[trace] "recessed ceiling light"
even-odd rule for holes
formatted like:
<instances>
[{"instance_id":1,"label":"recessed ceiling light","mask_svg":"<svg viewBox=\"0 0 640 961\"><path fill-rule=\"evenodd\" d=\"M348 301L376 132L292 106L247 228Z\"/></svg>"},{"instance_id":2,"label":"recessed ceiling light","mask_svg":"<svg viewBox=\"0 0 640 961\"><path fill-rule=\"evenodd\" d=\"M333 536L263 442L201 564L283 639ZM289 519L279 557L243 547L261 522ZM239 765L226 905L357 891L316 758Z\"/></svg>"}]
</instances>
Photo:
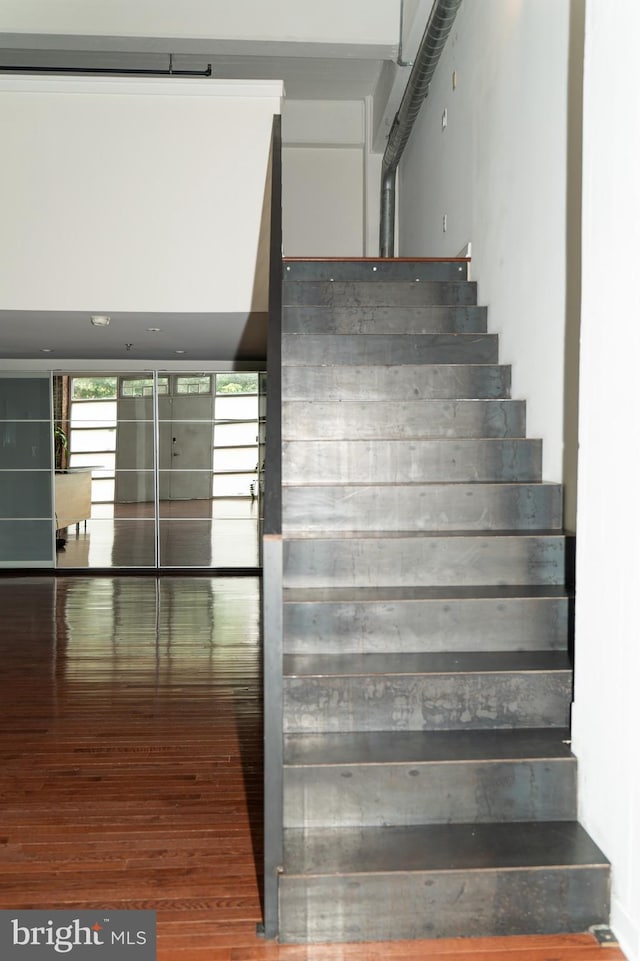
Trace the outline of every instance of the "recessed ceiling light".
<instances>
[{"instance_id":1,"label":"recessed ceiling light","mask_svg":"<svg viewBox=\"0 0 640 961\"><path fill-rule=\"evenodd\" d=\"M90 319L93 326L98 327L105 327L109 326L111 318L107 315L91 315Z\"/></svg>"},{"instance_id":2,"label":"recessed ceiling light","mask_svg":"<svg viewBox=\"0 0 640 961\"><path fill-rule=\"evenodd\" d=\"M175 350L175 353L178 354L184 354L186 351L182 349L177 349L179 350Z\"/></svg>"},{"instance_id":3,"label":"recessed ceiling light","mask_svg":"<svg viewBox=\"0 0 640 961\"><path fill-rule=\"evenodd\" d=\"M150 327L146 329L149 332L161 332L161 329L157 327Z\"/></svg>"},{"instance_id":4,"label":"recessed ceiling light","mask_svg":"<svg viewBox=\"0 0 640 961\"><path fill-rule=\"evenodd\" d=\"M53 348L40 348L41 352L43 352L48 353L53 351Z\"/></svg>"}]
</instances>

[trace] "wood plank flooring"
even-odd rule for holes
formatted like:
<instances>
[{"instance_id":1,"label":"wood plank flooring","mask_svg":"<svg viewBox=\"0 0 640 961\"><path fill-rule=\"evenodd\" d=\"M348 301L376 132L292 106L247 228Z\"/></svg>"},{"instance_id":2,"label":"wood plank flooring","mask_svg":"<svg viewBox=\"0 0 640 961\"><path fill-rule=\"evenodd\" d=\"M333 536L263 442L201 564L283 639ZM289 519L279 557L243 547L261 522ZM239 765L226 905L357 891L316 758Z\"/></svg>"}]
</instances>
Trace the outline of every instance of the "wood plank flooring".
<instances>
[{"instance_id":1,"label":"wood plank flooring","mask_svg":"<svg viewBox=\"0 0 640 961\"><path fill-rule=\"evenodd\" d=\"M57 577L0 578L1 633L0 637L0 908L144 908L158 911L158 961L438 961L624 961L617 946L600 947L590 935L407 942L389 944L282 946L262 940L255 932L261 917L260 898L262 799L259 604L259 583L254 578Z\"/></svg>"}]
</instances>

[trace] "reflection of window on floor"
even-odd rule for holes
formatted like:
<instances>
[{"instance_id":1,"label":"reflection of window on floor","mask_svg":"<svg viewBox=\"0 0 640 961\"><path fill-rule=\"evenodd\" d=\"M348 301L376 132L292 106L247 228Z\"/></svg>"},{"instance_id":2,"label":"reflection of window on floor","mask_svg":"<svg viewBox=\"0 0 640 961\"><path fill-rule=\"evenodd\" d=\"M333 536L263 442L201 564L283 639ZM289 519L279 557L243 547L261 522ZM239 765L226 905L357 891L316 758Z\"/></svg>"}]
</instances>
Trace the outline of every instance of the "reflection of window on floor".
<instances>
[{"instance_id":1,"label":"reflection of window on floor","mask_svg":"<svg viewBox=\"0 0 640 961\"><path fill-rule=\"evenodd\" d=\"M258 457L258 373L225 372L214 374L179 374L158 376L158 394L175 396L213 394L212 445L213 498L248 497L255 491ZM92 469L92 503L97 504L110 504L114 501L117 430L117 397L135 398L153 396L153 377L128 376L71 376L69 468L87 467Z\"/></svg>"}]
</instances>

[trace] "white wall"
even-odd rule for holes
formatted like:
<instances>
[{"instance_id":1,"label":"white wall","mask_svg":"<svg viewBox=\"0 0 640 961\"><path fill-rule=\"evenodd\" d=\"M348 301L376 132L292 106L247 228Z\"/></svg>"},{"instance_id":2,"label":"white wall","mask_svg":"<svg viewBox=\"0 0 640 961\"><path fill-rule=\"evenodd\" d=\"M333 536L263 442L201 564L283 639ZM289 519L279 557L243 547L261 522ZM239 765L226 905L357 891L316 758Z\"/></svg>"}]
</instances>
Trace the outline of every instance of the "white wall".
<instances>
[{"instance_id":1,"label":"white wall","mask_svg":"<svg viewBox=\"0 0 640 961\"><path fill-rule=\"evenodd\" d=\"M640 34L640 5L634 0L588 0L585 38L583 258L577 562L575 701L573 720L574 750L579 758L580 818L613 863L612 925L629 960L640 961L640 768L637 738L640 723L638 626L640 621L640 500L638 496L640 417L637 362L640 355L640 294L635 274L635 256L640 247L640 179L637 172L640 155L640 61L637 55L637 38Z\"/></svg>"},{"instance_id":2,"label":"white wall","mask_svg":"<svg viewBox=\"0 0 640 961\"><path fill-rule=\"evenodd\" d=\"M472 277L478 280L480 302L489 306L489 326L500 333L501 361L513 364L513 395L527 399L529 436L543 436L545 479L562 479L564 342L565 331L567 114L570 0L464 0L402 161L399 174L399 255L454 255L472 241ZM448 125L442 130L442 113L447 109ZM443 215L447 214L447 232L443 231Z\"/></svg>"},{"instance_id":3,"label":"white wall","mask_svg":"<svg viewBox=\"0 0 640 961\"><path fill-rule=\"evenodd\" d=\"M366 227L365 214L365 106L363 101L284 101L283 108L282 133L283 141L283 250L287 256L362 256L364 252Z\"/></svg>"},{"instance_id":4,"label":"white wall","mask_svg":"<svg viewBox=\"0 0 640 961\"><path fill-rule=\"evenodd\" d=\"M3 132L0 202L3 226L0 236L0 305L3 309L34 310L244 312L266 310L267 294L264 250L259 249L273 114L280 112L281 83L271 82L104 79L39 78L0 76L0 128Z\"/></svg>"},{"instance_id":5,"label":"white wall","mask_svg":"<svg viewBox=\"0 0 640 961\"><path fill-rule=\"evenodd\" d=\"M179 3L171 0L78 0L4 0L0 6L0 32L14 33L157 37L273 40L329 42L339 44L357 43L396 44L398 39L400 0L322 0L280 0L276 3L266 3L262 0L184 0Z\"/></svg>"}]
</instances>

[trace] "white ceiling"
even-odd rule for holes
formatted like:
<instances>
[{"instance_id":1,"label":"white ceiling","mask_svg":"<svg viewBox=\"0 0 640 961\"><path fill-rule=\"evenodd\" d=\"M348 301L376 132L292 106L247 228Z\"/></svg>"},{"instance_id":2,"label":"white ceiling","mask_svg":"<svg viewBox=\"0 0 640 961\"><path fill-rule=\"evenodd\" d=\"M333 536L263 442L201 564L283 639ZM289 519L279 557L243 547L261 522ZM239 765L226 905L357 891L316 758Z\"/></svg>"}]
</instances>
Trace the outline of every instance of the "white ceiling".
<instances>
[{"instance_id":1,"label":"white ceiling","mask_svg":"<svg viewBox=\"0 0 640 961\"><path fill-rule=\"evenodd\" d=\"M207 51L204 40L194 44L196 52L185 52L185 40L178 45L182 52L169 52L148 49L150 42L137 41L138 50L124 49L131 45L122 39L113 38L114 50L104 49L110 38L101 38L100 49L74 49L84 39L89 48L88 38L73 38L73 49L18 46L19 38L0 35L0 70L68 70L79 71L104 70L125 72L138 70L166 72L171 68L176 72L188 71L203 72L210 66L214 77L218 79L267 79L284 80L286 99L301 100L358 100L374 93L384 62L394 58L396 48L377 45L349 45L294 43L248 43L214 42ZM161 46L171 49L177 45L166 40ZM59 44L64 45L64 38L49 38Z\"/></svg>"},{"instance_id":2,"label":"white ceiling","mask_svg":"<svg viewBox=\"0 0 640 961\"><path fill-rule=\"evenodd\" d=\"M374 45L280 42L200 42L99 37L73 37L0 34L0 69L92 71L97 69L124 72L139 70L166 72L170 65L175 72L205 70L210 63L215 79L283 79L287 100L359 100L374 94L383 66L396 57L397 48ZM50 358L53 367L57 358L132 360L137 356L152 360L188 360L192 359L251 360L265 355L265 317L246 318L217 315L113 314L110 326L100 331L91 326L88 316L78 314L13 312L0 310L0 359ZM161 333L150 333L147 327L161 327ZM56 348L49 354L41 352L46 347ZM170 62L167 50L173 50Z\"/></svg>"},{"instance_id":3,"label":"white ceiling","mask_svg":"<svg viewBox=\"0 0 640 961\"><path fill-rule=\"evenodd\" d=\"M0 310L0 359L48 359L55 368L60 360L99 360L198 361L252 361L264 358L266 351L266 315L258 313L250 315L210 313L182 314L127 312L111 313L109 327L101 328L92 326L89 313L56 311L38 312ZM147 328L161 328L157 332Z\"/></svg>"}]
</instances>

